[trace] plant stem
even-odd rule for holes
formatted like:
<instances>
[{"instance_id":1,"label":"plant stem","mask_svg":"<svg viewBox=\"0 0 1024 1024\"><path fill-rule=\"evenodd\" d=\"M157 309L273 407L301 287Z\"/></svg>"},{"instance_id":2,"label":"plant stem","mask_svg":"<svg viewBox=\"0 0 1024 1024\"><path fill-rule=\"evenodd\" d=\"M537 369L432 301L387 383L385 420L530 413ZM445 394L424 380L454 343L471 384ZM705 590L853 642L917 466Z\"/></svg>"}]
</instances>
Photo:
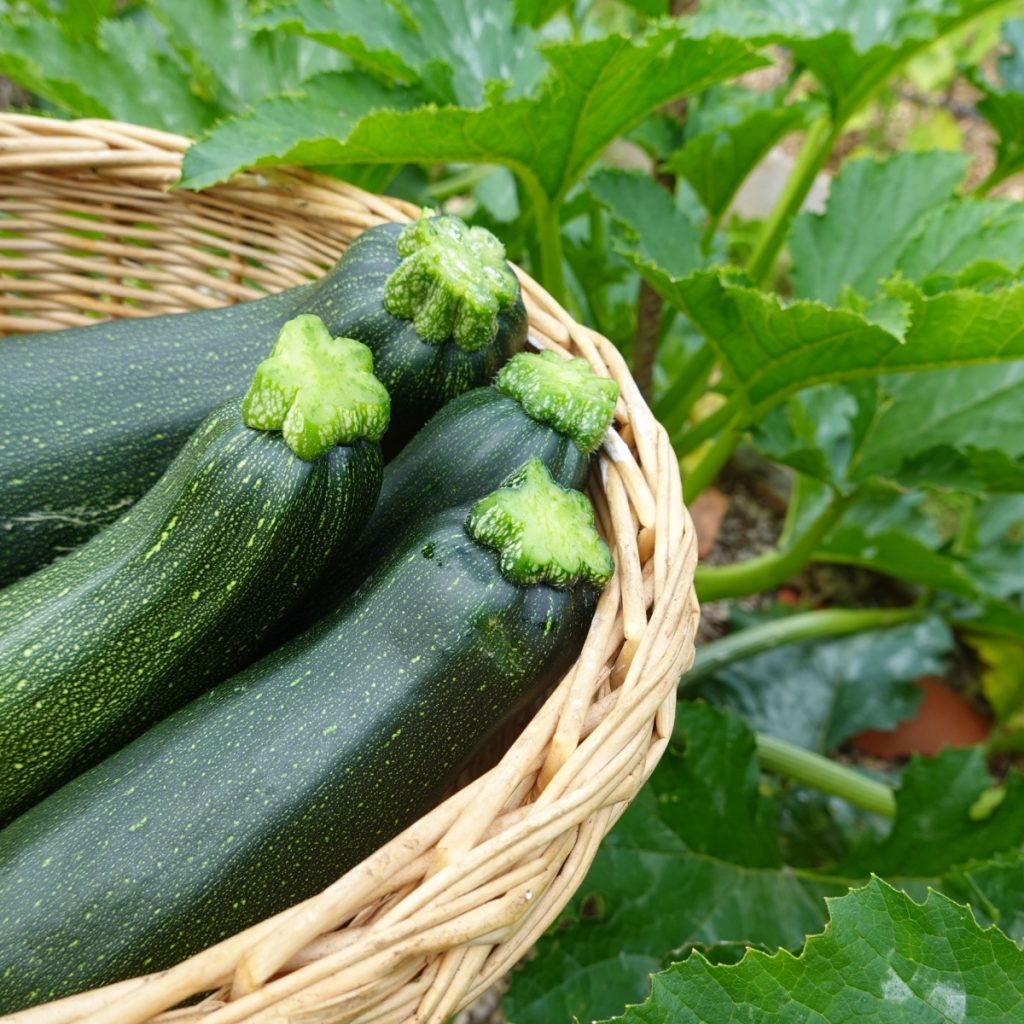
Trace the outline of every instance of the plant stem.
<instances>
[{"instance_id":1,"label":"plant stem","mask_svg":"<svg viewBox=\"0 0 1024 1024\"><path fill-rule=\"evenodd\" d=\"M719 435L712 446L703 456L698 464L684 477L684 495L687 502L693 502L705 488L715 479L738 445L741 438L741 430L734 424L730 424Z\"/></svg>"},{"instance_id":2,"label":"plant stem","mask_svg":"<svg viewBox=\"0 0 1024 1024\"><path fill-rule=\"evenodd\" d=\"M891 788L859 772L820 755L777 738L758 733L756 737L757 755L763 768L790 778L826 793L839 797L856 806L891 819L896 815L896 800Z\"/></svg>"},{"instance_id":3,"label":"plant stem","mask_svg":"<svg viewBox=\"0 0 1024 1024\"><path fill-rule=\"evenodd\" d=\"M551 202L539 183L523 176L522 181L532 206L540 255L540 280L542 285L560 305L566 306L566 286L563 263L563 249L560 223L557 204Z\"/></svg>"},{"instance_id":4,"label":"plant stem","mask_svg":"<svg viewBox=\"0 0 1024 1024\"><path fill-rule=\"evenodd\" d=\"M737 415L740 404L740 396L738 392L730 396L718 409L678 436L672 436L672 443L677 455L682 456L695 449L706 440L728 425Z\"/></svg>"},{"instance_id":5,"label":"plant stem","mask_svg":"<svg viewBox=\"0 0 1024 1024\"><path fill-rule=\"evenodd\" d=\"M801 536L785 550L773 550L742 562L721 566L698 566L695 581L698 598L703 602L748 595L771 589L783 582L802 568L811 560L817 547L841 517L849 499L837 494Z\"/></svg>"},{"instance_id":6,"label":"plant stem","mask_svg":"<svg viewBox=\"0 0 1024 1024\"><path fill-rule=\"evenodd\" d=\"M650 400L653 377L653 371L661 324L663 299L646 280L642 279L638 285L637 302L637 320L633 343L633 375L640 392L646 400Z\"/></svg>"},{"instance_id":7,"label":"plant stem","mask_svg":"<svg viewBox=\"0 0 1024 1024\"><path fill-rule=\"evenodd\" d=\"M763 285L770 273L776 257L787 235L791 221L799 210L811 188L817 175L823 167L842 128L840 123L833 124L832 115L824 115L811 125L806 135L800 153L783 189L762 229L750 258L747 270L750 277L756 284Z\"/></svg>"},{"instance_id":8,"label":"plant stem","mask_svg":"<svg viewBox=\"0 0 1024 1024\"><path fill-rule=\"evenodd\" d=\"M866 609L825 609L794 614L781 619L762 623L737 631L697 649L694 665L679 683L683 690L699 683L727 665L788 644L830 637L837 637L872 629L885 628L920 619L926 612L924 606Z\"/></svg>"},{"instance_id":9,"label":"plant stem","mask_svg":"<svg viewBox=\"0 0 1024 1024\"><path fill-rule=\"evenodd\" d=\"M425 189L426 193L433 199L442 201L453 196L465 193L494 173L497 168L493 165L481 164L470 166L430 184Z\"/></svg>"},{"instance_id":10,"label":"plant stem","mask_svg":"<svg viewBox=\"0 0 1024 1024\"><path fill-rule=\"evenodd\" d=\"M654 410L656 416L671 436L677 433L683 426L694 404L703 393L716 361L715 352L706 343L684 363L671 386L655 403Z\"/></svg>"},{"instance_id":11,"label":"plant stem","mask_svg":"<svg viewBox=\"0 0 1024 1024\"><path fill-rule=\"evenodd\" d=\"M999 184L1016 172L1011 168L1001 167L997 167L969 192L972 198L982 198Z\"/></svg>"}]
</instances>

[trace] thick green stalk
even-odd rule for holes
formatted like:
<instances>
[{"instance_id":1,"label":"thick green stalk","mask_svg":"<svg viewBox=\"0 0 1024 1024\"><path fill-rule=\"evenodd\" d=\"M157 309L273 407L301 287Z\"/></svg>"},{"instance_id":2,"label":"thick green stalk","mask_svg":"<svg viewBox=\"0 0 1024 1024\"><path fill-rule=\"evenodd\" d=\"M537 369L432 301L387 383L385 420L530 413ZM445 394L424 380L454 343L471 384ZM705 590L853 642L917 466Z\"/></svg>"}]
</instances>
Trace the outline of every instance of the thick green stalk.
<instances>
[{"instance_id":1,"label":"thick green stalk","mask_svg":"<svg viewBox=\"0 0 1024 1024\"><path fill-rule=\"evenodd\" d=\"M1017 172L1011 167L997 167L970 191L970 196L974 198L983 198L993 189L999 184L1007 178Z\"/></svg>"},{"instance_id":2,"label":"thick green stalk","mask_svg":"<svg viewBox=\"0 0 1024 1024\"><path fill-rule=\"evenodd\" d=\"M737 414L740 406L740 396L738 392L728 398L718 409L678 436L672 436L672 443L676 454L680 457L692 451L709 438L738 418Z\"/></svg>"},{"instance_id":3,"label":"thick green stalk","mask_svg":"<svg viewBox=\"0 0 1024 1024\"><path fill-rule=\"evenodd\" d=\"M686 501L691 502L713 481L731 456L741 439L741 431L735 424L731 424L719 434L714 443L697 464L684 478L684 495Z\"/></svg>"},{"instance_id":4,"label":"thick green stalk","mask_svg":"<svg viewBox=\"0 0 1024 1024\"><path fill-rule=\"evenodd\" d=\"M768 277L775 259L787 236L790 224L806 198L817 175L823 167L842 128L842 122L833 123L831 115L824 115L812 124L806 135L798 158L774 207L762 228L748 265L748 274L755 283L763 285Z\"/></svg>"},{"instance_id":5,"label":"thick green stalk","mask_svg":"<svg viewBox=\"0 0 1024 1024\"><path fill-rule=\"evenodd\" d=\"M695 583L698 598L703 602L738 597L762 592L774 588L796 573L809 562L818 546L842 516L847 503L847 498L836 495L802 535L788 549L770 551L746 561L724 566L698 566Z\"/></svg>"},{"instance_id":6,"label":"thick green stalk","mask_svg":"<svg viewBox=\"0 0 1024 1024\"><path fill-rule=\"evenodd\" d=\"M563 247L557 203L552 203L539 184L524 176L521 180L526 190L532 206L540 255L540 283L560 305L565 306L567 293L563 262Z\"/></svg>"},{"instance_id":7,"label":"thick green stalk","mask_svg":"<svg viewBox=\"0 0 1024 1024\"><path fill-rule=\"evenodd\" d=\"M716 361L714 350L708 344L704 344L687 360L670 387L654 404L654 413L671 436L675 435L683 426L695 402L704 393L707 383Z\"/></svg>"},{"instance_id":8,"label":"thick green stalk","mask_svg":"<svg viewBox=\"0 0 1024 1024\"><path fill-rule=\"evenodd\" d=\"M923 605L900 608L844 609L826 609L795 614L782 619L765 622L735 632L698 648L693 666L679 683L684 690L697 684L727 665L788 644L839 636L898 625L921 618L926 613Z\"/></svg>"},{"instance_id":9,"label":"thick green stalk","mask_svg":"<svg viewBox=\"0 0 1024 1024\"><path fill-rule=\"evenodd\" d=\"M896 800L891 788L835 761L779 739L759 733L756 737L757 755L763 768L807 785L820 791L839 797L856 806L891 819L896 815Z\"/></svg>"},{"instance_id":10,"label":"thick green stalk","mask_svg":"<svg viewBox=\"0 0 1024 1024\"><path fill-rule=\"evenodd\" d=\"M440 202L451 197L464 194L493 174L498 169L495 165L481 164L475 164L442 178L426 186L425 192L431 199Z\"/></svg>"}]
</instances>

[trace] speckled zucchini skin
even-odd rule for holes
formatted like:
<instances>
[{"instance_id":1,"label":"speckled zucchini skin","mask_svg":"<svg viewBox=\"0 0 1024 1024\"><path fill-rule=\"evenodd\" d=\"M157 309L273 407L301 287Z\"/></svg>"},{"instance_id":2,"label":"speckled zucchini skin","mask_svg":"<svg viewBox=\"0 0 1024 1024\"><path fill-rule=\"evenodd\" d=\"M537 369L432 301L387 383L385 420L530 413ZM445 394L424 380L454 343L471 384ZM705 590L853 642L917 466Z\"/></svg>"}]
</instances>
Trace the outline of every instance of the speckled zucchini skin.
<instances>
[{"instance_id":1,"label":"speckled zucchini skin","mask_svg":"<svg viewBox=\"0 0 1024 1024\"><path fill-rule=\"evenodd\" d=\"M8 584L80 544L113 521L154 484L200 421L218 404L245 391L260 360L268 353L281 326L297 312L330 305L336 269L315 286L305 286L262 299L219 309L165 315L144 320L127 319L56 332L0 338L0 518L0 585Z\"/></svg>"},{"instance_id":2,"label":"speckled zucchini skin","mask_svg":"<svg viewBox=\"0 0 1024 1024\"><path fill-rule=\"evenodd\" d=\"M248 662L265 632L304 592L325 562L358 533L370 515L380 488L382 462L378 444L363 442L335 448L311 463L294 456L279 434L248 429L241 421L240 400L231 400L206 418L160 481L126 515L73 554L0 591L0 824Z\"/></svg>"},{"instance_id":3,"label":"speckled zucchini skin","mask_svg":"<svg viewBox=\"0 0 1024 1024\"><path fill-rule=\"evenodd\" d=\"M422 342L410 321L393 316L383 306L384 283L401 261L395 243L405 225L388 223L371 228L358 236L346 251L339 264L338 306L340 314L331 332L360 340L374 352L374 374L382 381L392 397L394 415L383 442L386 458L398 451L429 417L453 398L470 389L488 383L496 371L526 343L527 317L521 294L509 309L498 314L498 333L492 345L475 352L464 351L450 341L437 345Z\"/></svg>"},{"instance_id":4,"label":"speckled zucchini skin","mask_svg":"<svg viewBox=\"0 0 1024 1024\"><path fill-rule=\"evenodd\" d=\"M566 488L580 489L586 484L590 459L564 434L531 418L514 398L502 394L492 387L479 387L457 397L437 413L386 467L378 507L363 533L349 550L343 551L325 571L323 582L289 617L283 631L290 636L305 629L352 593L393 546L395 537L414 523L422 522L439 511L481 499L530 458L538 458L548 467L555 482Z\"/></svg>"},{"instance_id":5,"label":"speckled zucchini skin","mask_svg":"<svg viewBox=\"0 0 1024 1024\"><path fill-rule=\"evenodd\" d=\"M497 572L498 555L470 540L463 527L468 508L446 511L410 533L356 595L314 629L216 687L26 813L0 834L0 1013L168 965L323 888L417 818L451 784L462 764L509 714L559 678L578 654L595 606L595 593L586 584L562 591L543 584L521 587L508 582Z\"/></svg>"},{"instance_id":6,"label":"speckled zucchini skin","mask_svg":"<svg viewBox=\"0 0 1024 1024\"><path fill-rule=\"evenodd\" d=\"M392 396L392 425L384 441L386 452L393 452L451 397L488 381L499 366L525 343L526 315L521 300L499 319L500 333L491 348L467 354L450 342L435 346L420 341L411 324L386 312L381 303L384 280L399 262L395 241L403 226L387 224L367 230L354 241L341 261L318 282L235 306L0 339L0 586L8 584L85 541L120 515L158 479L188 435L217 404L244 390L285 322L302 312L320 316L333 336L349 336L366 343L373 351L375 372Z\"/></svg>"}]
</instances>

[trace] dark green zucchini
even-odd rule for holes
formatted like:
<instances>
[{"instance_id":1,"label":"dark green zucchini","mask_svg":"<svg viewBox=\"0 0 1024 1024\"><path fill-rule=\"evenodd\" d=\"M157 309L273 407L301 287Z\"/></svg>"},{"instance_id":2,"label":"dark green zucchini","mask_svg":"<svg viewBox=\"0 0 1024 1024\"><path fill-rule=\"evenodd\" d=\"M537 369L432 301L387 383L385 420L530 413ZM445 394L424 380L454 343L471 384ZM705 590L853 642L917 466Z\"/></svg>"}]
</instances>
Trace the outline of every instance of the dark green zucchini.
<instances>
[{"instance_id":1,"label":"dark green zucchini","mask_svg":"<svg viewBox=\"0 0 1024 1024\"><path fill-rule=\"evenodd\" d=\"M386 467L381 495L372 520L351 549L341 552L308 602L300 605L283 629L284 636L300 632L355 590L393 545L395 537L408 526L446 508L468 503L490 492L527 459L539 459L562 487L581 489L587 481L591 452L597 447L611 423L619 390L614 380L597 376L584 359L566 359L552 352L515 355L499 372L493 386L478 388L457 397L437 413Z\"/></svg>"},{"instance_id":2,"label":"dark green zucchini","mask_svg":"<svg viewBox=\"0 0 1024 1024\"><path fill-rule=\"evenodd\" d=\"M540 463L531 463L501 490L472 507L446 511L408 533L360 591L319 626L210 691L44 801L0 833L0 1013L161 968L318 891L407 826L451 786L462 765L508 716L558 680L577 655L593 613L597 590L612 573L611 555L594 530L592 510L583 494L557 488Z\"/></svg>"},{"instance_id":3,"label":"dark green zucchini","mask_svg":"<svg viewBox=\"0 0 1024 1024\"><path fill-rule=\"evenodd\" d=\"M489 231L468 227L456 217L423 218L409 225L383 224L362 233L347 250L339 265L337 332L364 342L374 352L375 372L389 390L395 408L402 410L401 418L394 417L384 442L386 457L396 452L429 417L458 394L489 382L496 371L526 342L527 319L515 274L504 260L504 249Z\"/></svg>"},{"instance_id":4,"label":"dark green zucchini","mask_svg":"<svg viewBox=\"0 0 1024 1024\"><path fill-rule=\"evenodd\" d=\"M434 313L420 320L431 341L420 340L411 321L383 309L385 281L403 263L396 246L402 227L386 224L361 234L343 259L317 283L227 308L111 322L44 334L0 339L0 587L79 545L119 516L156 481L194 428L216 405L244 391L256 366L286 321L303 312L321 317L332 336L356 337L372 349L378 374L392 393L394 439L408 436L455 393L488 382L495 369L525 340L526 320L518 289L512 303L492 316L498 332L491 343L478 348L490 305L463 281L431 288L430 259L451 251L452 218L418 221L410 235L409 267L392 288L394 306L413 314L409 301ZM484 277L497 275L495 295L507 297L511 275L495 257L500 243L474 229L465 233L481 255L470 254ZM436 334L448 322L454 335L466 335L471 352ZM444 237L431 243L430 231ZM466 294L461 305L450 297ZM469 310L461 319L451 311ZM444 230L427 227L440 221Z\"/></svg>"},{"instance_id":5,"label":"dark green zucchini","mask_svg":"<svg viewBox=\"0 0 1024 1024\"><path fill-rule=\"evenodd\" d=\"M308 589L310 581L338 549L353 540L370 515L379 492L383 464L377 440L387 425L388 397L373 375L371 354L361 343L331 338L318 319L304 315L284 326L272 357L261 364L247 397L227 402L206 419L159 482L125 516L73 554L0 591L0 824L252 659L265 631Z\"/></svg>"}]
</instances>

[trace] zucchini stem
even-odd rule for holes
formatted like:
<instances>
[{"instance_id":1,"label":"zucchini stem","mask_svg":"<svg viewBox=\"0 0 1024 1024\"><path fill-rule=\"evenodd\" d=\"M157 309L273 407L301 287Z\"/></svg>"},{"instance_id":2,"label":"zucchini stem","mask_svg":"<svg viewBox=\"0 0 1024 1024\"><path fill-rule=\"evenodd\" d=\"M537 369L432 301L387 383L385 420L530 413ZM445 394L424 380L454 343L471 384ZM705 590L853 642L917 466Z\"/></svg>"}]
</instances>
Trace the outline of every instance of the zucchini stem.
<instances>
[{"instance_id":1,"label":"zucchini stem","mask_svg":"<svg viewBox=\"0 0 1024 1024\"><path fill-rule=\"evenodd\" d=\"M378 441L388 427L391 400L383 384L373 374L373 358L368 346L350 338L332 338L320 317L305 313L283 324L269 357L260 363L242 405L242 418L247 428L281 432L289 448L302 459L311 462L336 445L351 443L360 439Z\"/></svg>"},{"instance_id":2,"label":"zucchini stem","mask_svg":"<svg viewBox=\"0 0 1024 1024\"><path fill-rule=\"evenodd\" d=\"M818 546L841 518L849 501L847 497L837 494L804 532L785 550L772 550L742 562L720 566L697 566L695 582L698 598L704 602L744 596L769 590L782 583L810 562Z\"/></svg>"},{"instance_id":3,"label":"zucchini stem","mask_svg":"<svg viewBox=\"0 0 1024 1024\"><path fill-rule=\"evenodd\" d=\"M890 787L836 761L772 736L758 733L756 737L756 752L762 768L774 773L785 776L820 791L843 799L853 805L890 819L895 817L897 808L895 794Z\"/></svg>"},{"instance_id":4,"label":"zucchini stem","mask_svg":"<svg viewBox=\"0 0 1024 1024\"><path fill-rule=\"evenodd\" d=\"M730 664L788 644L842 636L869 630L890 627L918 620L926 613L925 606L916 606L901 608L843 609L832 608L794 614L779 620L764 622L729 634L722 638L698 648L693 666L682 678L679 686L684 690L696 685Z\"/></svg>"},{"instance_id":5,"label":"zucchini stem","mask_svg":"<svg viewBox=\"0 0 1024 1024\"><path fill-rule=\"evenodd\" d=\"M587 497L578 491L563 488L554 481L549 470L539 459L532 459L504 481L500 487L474 505L466 521L466 531L475 541L498 552L502 575L519 586L543 582L562 589L582 581L600 590L615 572L611 553L595 528L594 511Z\"/></svg>"}]
</instances>

